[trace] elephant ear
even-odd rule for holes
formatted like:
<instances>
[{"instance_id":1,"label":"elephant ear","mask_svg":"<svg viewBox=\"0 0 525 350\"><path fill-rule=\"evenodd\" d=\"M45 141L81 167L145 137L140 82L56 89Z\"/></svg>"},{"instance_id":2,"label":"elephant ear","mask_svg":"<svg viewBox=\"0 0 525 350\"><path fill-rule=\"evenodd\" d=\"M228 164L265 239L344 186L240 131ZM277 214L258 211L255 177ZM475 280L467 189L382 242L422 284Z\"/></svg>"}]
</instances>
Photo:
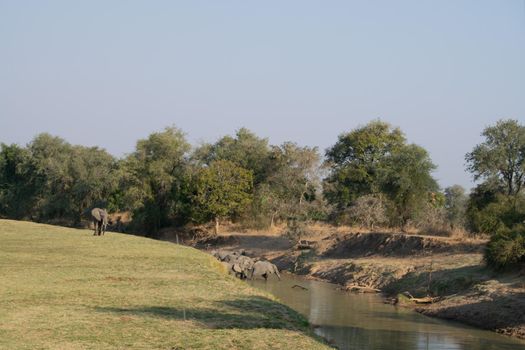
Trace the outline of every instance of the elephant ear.
<instances>
[{"instance_id":1,"label":"elephant ear","mask_svg":"<svg viewBox=\"0 0 525 350\"><path fill-rule=\"evenodd\" d=\"M99 214L101 218L102 221L103 219L103 222L107 224L108 218L108 214L106 210L105 209L101 209L100 211L99 209Z\"/></svg>"},{"instance_id":2,"label":"elephant ear","mask_svg":"<svg viewBox=\"0 0 525 350\"><path fill-rule=\"evenodd\" d=\"M94 208L91 212L92 216L98 221L101 221L102 219L100 212L100 209L98 208Z\"/></svg>"},{"instance_id":3,"label":"elephant ear","mask_svg":"<svg viewBox=\"0 0 525 350\"><path fill-rule=\"evenodd\" d=\"M238 265L240 264L233 264L232 268L233 270L234 271L238 273L241 273L242 272L242 268Z\"/></svg>"}]
</instances>

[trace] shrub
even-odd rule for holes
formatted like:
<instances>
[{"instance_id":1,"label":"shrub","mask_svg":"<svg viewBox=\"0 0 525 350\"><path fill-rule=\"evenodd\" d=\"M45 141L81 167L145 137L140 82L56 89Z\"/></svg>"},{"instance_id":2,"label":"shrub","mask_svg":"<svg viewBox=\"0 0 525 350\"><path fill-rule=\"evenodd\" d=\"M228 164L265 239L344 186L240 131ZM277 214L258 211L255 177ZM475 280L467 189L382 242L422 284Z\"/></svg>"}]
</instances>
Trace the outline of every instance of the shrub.
<instances>
[{"instance_id":1,"label":"shrub","mask_svg":"<svg viewBox=\"0 0 525 350\"><path fill-rule=\"evenodd\" d=\"M525 227L521 225L513 230L503 229L491 238L491 239L487 246L485 253L485 259L488 265L497 269L505 269L513 266L525 261Z\"/></svg>"},{"instance_id":2,"label":"shrub","mask_svg":"<svg viewBox=\"0 0 525 350\"><path fill-rule=\"evenodd\" d=\"M356 199L351 206L342 213L341 217L341 221L346 224L357 225L371 229L375 226L379 226L388 223L388 218L386 212L386 207L385 202L383 199L373 195L366 195Z\"/></svg>"},{"instance_id":3,"label":"shrub","mask_svg":"<svg viewBox=\"0 0 525 350\"><path fill-rule=\"evenodd\" d=\"M436 206L429 201L420 211L420 213L416 219L413 223L419 232L421 234L439 236L449 236L451 231L449 222L447 219L447 212L444 207Z\"/></svg>"},{"instance_id":4,"label":"shrub","mask_svg":"<svg viewBox=\"0 0 525 350\"><path fill-rule=\"evenodd\" d=\"M492 235L502 230L511 228L515 225L521 223L525 220L525 196L521 193L515 196L507 196L497 192L484 202L480 204L480 200L471 195L469 206L467 210L468 227L472 232L481 233L486 233Z\"/></svg>"},{"instance_id":5,"label":"shrub","mask_svg":"<svg viewBox=\"0 0 525 350\"><path fill-rule=\"evenodd\" d=\"M308 228L308 224L307 222L295 219L290 219L287 223L287 227L285 233L284 231L284 236L292 242L296 242L300 240L304 237L307 236L311 233Z\"/></svg>"}]
</instances>

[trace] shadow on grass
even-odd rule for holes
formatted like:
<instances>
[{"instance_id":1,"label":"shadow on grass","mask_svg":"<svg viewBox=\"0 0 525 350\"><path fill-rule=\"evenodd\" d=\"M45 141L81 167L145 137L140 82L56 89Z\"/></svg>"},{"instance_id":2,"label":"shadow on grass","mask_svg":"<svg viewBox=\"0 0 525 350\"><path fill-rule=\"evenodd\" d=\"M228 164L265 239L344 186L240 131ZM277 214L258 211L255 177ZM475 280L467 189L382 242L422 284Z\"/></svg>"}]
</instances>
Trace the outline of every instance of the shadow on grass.
<instances>
[{"instance_id":1,"label":"shadow on grass","mask_svg":"<svg viewBox=\"0 0 525 350\"><path fill-rule=\"evenodd\" d=\"M145 306L130 308L106 307L96 307L97 311L129 316L131 315L143 317L153 317L171 320L189 320L199 322L205 327L217 329L254 329L258 328L277 329L283 329L305 331L308 329L308 323L299 313L288 307L266 298L258 297L248 297L231 300L227 300L213 303L210 307L204 308L157 306Z\"/></svg>"}]
</instances>

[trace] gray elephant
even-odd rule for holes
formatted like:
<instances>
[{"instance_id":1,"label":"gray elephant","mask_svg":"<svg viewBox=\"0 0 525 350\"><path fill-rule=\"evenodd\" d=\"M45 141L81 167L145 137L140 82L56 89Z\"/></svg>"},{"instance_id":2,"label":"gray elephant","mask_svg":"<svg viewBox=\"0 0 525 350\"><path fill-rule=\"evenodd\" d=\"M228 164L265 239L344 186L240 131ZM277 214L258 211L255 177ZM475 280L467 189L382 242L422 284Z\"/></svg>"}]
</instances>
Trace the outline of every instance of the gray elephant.
<instances>
[{"instance_id":1,"label":"gray elephant","mask_svg":"<svg viewBox=\"0 0 525 350\"><path fill-rule=\"evenodd\" d=\"M268 279L269 275L274 274L278 277L279 281L281 278L278 269L275 265L267 261L256 261L250 271L250 279L253 279L258 277L262 277L266 280Z\"/></svg>"},{"instance_id":2,"label":"gray elephant","mask_svg":"<svg viewBox=\"0 0 525 350\"><path fill-rule=\"evenodd\" d=\"M91 215L93 219L94 227L94 235L104 235L108 224L108 219L109 215L105 209L95 208L91 210Z\"/></svg>"},{"instance_id":3,"label":"gray elephant","mask_svg":"<svg viewBox=\"0 0 525 350\"><path fill-rule=\"evenodd\" d=\"M238 264L236 264L229 262L223 262L225 261L221 262L225 267L228 274L233 275L238 278L243 279L242 270Z\"/></svg>"},{"instance_id":4,"label":"gray elephant","mask_svg":"<svg viewBox=\"0 0 525 350\"><path fill-rule=\"evenodd\" d=\"M238 251L218 250L214 250L213 252L212 250L212 255L218 259L219 261L230 262L237 259L239 256L243 256L245 255L245 251L244 250Z\"/></svg>"},{"instance_id":5,"label":"gray elephant","mask_svg":"<svg viewBox=\"0 0 525 350\"><path fill-rule=\"evenodd\" d=\"M228 258L228 262L230 260L229 257L229 256L233 254L233 252L228 250L224 250L220 249L221 250L213 250L211 253L212 255L220 261L226 261Z\"/></svg>"},{"instance_id":6,"label":"gray elephant","mask_svg":"<svg viewBox=\"0 0 525 350\"><path fill-rule=\"evenodd\" d=\"M248 275L250 274L255 262L252 258L242 255L240 256L239 256L235 259L230 261L229 263L231 266L231 270L235 272L236 277L238 277L241 279L247 279Z\"/></svg>"}]
</instances>

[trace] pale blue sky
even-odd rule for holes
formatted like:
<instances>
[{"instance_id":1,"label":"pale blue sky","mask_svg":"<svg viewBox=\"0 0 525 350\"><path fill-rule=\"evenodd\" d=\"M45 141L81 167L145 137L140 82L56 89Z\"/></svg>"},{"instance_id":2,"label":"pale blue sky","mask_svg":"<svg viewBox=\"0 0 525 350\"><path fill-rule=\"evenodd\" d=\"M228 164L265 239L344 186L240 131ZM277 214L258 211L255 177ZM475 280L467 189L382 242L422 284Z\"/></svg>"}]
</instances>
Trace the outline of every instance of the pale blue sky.
<instances>
[{"instance_id":1,"label":"pale blue sky","mask_svg":"<svg viewBox=\"0 0 525 350\"><path fill-rule=\"evenodd\" d=\"M192 143L215 140L244 126L276 144L288 140L325 149L336 141L339 134L378 118L400 127L410 141L425 147L438 167L435 176L443 187L456 183L471 187L471 176L464 171L464 154L481 141L480 134L483 128L501 118L513 118L525 123L525 4L523 0L301 1L50 1L0 0L0 142L25 144L38 133L46 131L77 144L98 145L119 156L132 151L136 140L173 123L183 129Z\"/></svg>"}]
</instances>

